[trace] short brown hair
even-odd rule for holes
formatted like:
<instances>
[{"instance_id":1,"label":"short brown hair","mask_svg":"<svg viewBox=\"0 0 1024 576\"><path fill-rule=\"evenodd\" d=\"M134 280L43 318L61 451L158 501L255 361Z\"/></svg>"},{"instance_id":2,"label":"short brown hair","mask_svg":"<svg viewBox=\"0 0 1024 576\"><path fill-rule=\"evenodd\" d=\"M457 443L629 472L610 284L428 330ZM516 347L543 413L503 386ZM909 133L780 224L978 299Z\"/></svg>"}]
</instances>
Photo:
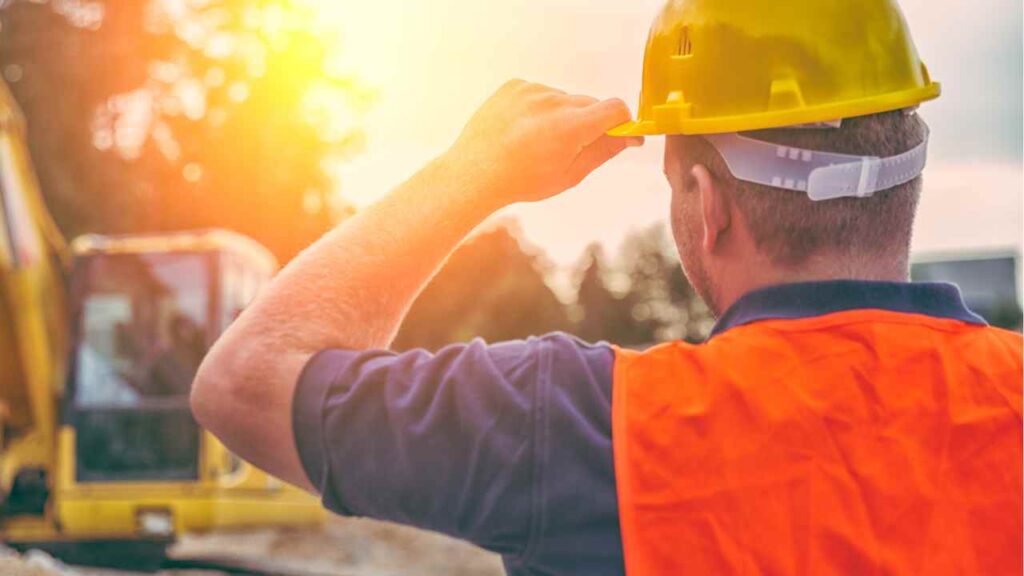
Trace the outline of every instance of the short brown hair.
<instances>
[{"instance_id":1,"label":"short brown hair","mask_svg":"<svg viewBox=\"0 0 1024 576\"><path fill-rule=\"evenodd\" d=\"M875 194L869 198L844 198L822 202L811 201L806 194L736 180L730 173L718 152L704 139L696 136L672 136L682 140L678 149L683 150L683 169L688 179L692 165L703 164L710 170L718 184L725 182L731 189L739 210L745 215L757 245L778 265L794 267L821 253L869 258L892 254L894 250L909 253L913 225L922 187L922 178ZM778 129L748 132L745 136L781 145L805 149L868 156L889 157L909 151L924 141L928 132L924 123L915 113L897 111L845 120L839 129L808 130L804 129ZM687 188L692 190L693 182L687 182Z\"/></svg>"}]
</instances>

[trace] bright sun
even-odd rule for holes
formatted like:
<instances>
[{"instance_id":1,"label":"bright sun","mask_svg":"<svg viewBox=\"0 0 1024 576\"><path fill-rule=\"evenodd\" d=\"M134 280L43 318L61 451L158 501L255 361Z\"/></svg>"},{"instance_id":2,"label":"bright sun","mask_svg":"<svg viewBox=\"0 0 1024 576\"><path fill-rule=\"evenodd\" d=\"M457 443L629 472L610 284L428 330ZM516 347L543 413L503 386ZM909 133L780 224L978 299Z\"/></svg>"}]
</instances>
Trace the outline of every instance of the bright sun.
<instances>
[{"instance_id":1,"label":"bright sun","mask_svg":"<svg viewBox=\"0 0 1024 576\"><path fill-rule=\"evenodd\" d=\"M378 85L385 81L387 73L394 63L391 52L380 41L380 27L385 24L389 9L379 3L356 0L287 0L296 14L306 18L311 27L323 40L331 53L329 64L333 73L353 76L372 85Z\"/></svg>"}]
</instances>

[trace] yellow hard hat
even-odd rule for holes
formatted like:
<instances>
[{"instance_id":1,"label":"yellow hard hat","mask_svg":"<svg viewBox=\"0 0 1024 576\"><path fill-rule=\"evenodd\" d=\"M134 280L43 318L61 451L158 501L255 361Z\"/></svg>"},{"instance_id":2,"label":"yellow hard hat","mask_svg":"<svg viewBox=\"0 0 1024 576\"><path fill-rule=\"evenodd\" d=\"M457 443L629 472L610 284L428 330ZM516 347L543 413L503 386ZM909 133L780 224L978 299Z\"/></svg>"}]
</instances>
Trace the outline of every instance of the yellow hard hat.
<instances>
[{"instance_id":1,"label":"yellow hard hat","mask_svg":"<svg viewBox=\"0 0 1024 576\"><path fill-rule=\"evenodd\" d=\"M653 27L646 50L643 87L638 120L611 131L614 136L727 133L831 121L912 107L940 96L940 84L931 81L927 68L920 60L903 15L893 0L669 0Z\"/></svg>"}]
</instances>

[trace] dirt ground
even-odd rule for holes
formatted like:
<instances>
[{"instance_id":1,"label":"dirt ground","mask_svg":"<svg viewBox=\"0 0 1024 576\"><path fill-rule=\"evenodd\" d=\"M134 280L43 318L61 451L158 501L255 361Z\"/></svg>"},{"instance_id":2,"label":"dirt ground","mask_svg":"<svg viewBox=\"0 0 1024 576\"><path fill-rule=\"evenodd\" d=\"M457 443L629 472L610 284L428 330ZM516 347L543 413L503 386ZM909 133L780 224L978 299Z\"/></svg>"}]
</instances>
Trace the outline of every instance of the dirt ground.
<instances>
[{"instance_id":1,"label":"dirt ground","mask_svg":"<svg viewBox=\"0 0 1024 576\"><path fill-rule=\"evenodd\" d=\"M500 576L504 574L499 558L465 543L424 532L367 520L331 518L321 530L263 530L240 533L223 533L186 537L170 551L173 557L216 559L233 558L255 563L266 563L285 572L292 568L303 574L321 576ZM0 576L128 576L125 572L66 567L42 554L32 552L22 557L0 554ZM212 572L167 572L162 576L209 576Z\"/></svg>"},{"instance_id":2,"label":"dirt ground","mask_svg":"<svg viewBox=\"0 0 1024 576\"><path fill-rule=\"evenodd\" d=\"M504 572L498 557L463 542L452 540L433 534L369 520L332 518L320 531L283 530L267 530L242 534L218 534L184 539L171 553L176 556L195 557L217 557L225 551L247 558L266 558L282 566L292 565L319 573L343 576L402 576L406 575L441 576L502 576Z\"/></svg>"}]
</instances>

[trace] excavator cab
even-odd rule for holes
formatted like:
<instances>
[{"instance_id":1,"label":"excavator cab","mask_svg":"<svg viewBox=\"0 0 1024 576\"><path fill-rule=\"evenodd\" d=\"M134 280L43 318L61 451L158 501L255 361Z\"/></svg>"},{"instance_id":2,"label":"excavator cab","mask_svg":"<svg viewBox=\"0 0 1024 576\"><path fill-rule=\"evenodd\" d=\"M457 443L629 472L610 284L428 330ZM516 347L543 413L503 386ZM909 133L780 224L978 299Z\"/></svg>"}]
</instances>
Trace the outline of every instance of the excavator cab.
<instances>
[{"instance_id":1,"label":"excavator cab","mask_svg":"<svg viewBox=\"0 0 1024 576\"><path fill-rule=\"evenodd\" d=\"M189 407L190 387L206 351L270 279L277 266L269 252L249 238L223 231L205 231L153 236L112 237L86 236L72 243L71 306L71 343L56 462L65 471L57 478L54 502L64 532L77 538L171 538L182 533L266 525L312 524L324 517L315 499L238 459L195 423Z\"/></svg>"},{"instance_id":2,"label":"excavator cab","mask_svg":"<svg viewBox=\"0 0 1024 576\"><path fill-rule=\"evenodd\" d=\"M68 390L72 393L66 411L68 421L75 431L75 477L82 482L199 480L199 431L189 414L188 390L212 334L209 299L213 256L206 254L100 254L83 257L76 272L77 333L73 346Z\"/></svg>"},{"instance_id":3,"label":"excavator cab","mask_svg":"<svg viewBox=\"0 0 1024 576\"><path fill-rule=\"evenodd\" d=\"M177 250L146 248L144 239L114 239L86 238L76 243L72 291L73 335L65 414L67 424L75 430L75 477L80 483L200 481L201 477L201 433L191 415L188 400L191 383L208 348L271 275L274 265L272 257L240 238L222 232L176 237Z\"/></svg>"}]
</instances>

